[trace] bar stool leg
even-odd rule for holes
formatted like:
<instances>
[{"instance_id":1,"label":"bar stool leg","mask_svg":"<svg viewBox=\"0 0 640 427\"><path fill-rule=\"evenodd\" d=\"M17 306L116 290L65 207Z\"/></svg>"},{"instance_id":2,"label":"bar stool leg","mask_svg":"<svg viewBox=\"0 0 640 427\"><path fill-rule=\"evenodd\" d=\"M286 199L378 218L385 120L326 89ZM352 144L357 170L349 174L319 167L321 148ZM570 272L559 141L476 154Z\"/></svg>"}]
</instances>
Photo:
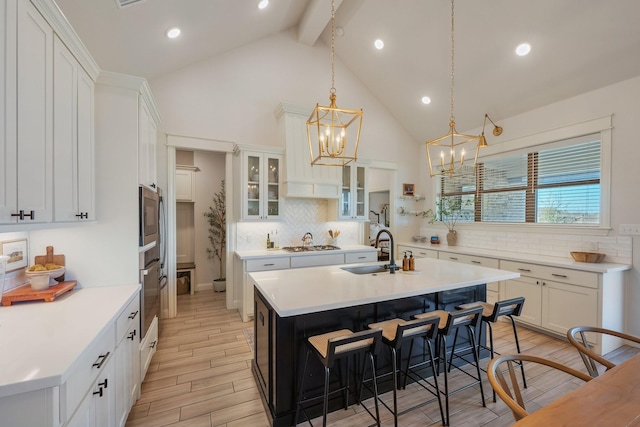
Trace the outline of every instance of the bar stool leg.
<instances>
[{"instance_id":1,"label":"bar stool leg","mask_svg":"<svg viewBox=\"0 0 640 427\"><path fill-rule=\"evenodd\" d=\"M374 385L374 401L376 417L376 423L378 427L380 427L380 418L378 400L378 395L377 380L376 376L374 359L373 354L369 351L370 367L371 365L373 383ZM364 370L361 379L361 383L364 379ZM395 394L395 388L394 391Z\"/></svg>"},{"instance_id":2,"label":"bar stool leg","mask_svg":"<svg viewBox=\"0 0 640 427\"><path fill-rule=\"evenodd\" d=\"M326 421L328 410L328 396L329 392L330 374L330 369L327 367L325 367L325 378L324 389L323 412L323 427L326 427Z\"/></svg>"},{"instance_id":3,"label":"bar stool leg","mask_svg":"<svg viewBox=\"0 0 640 427\"><path fill-rule=\"evenodd\" d=\"M447 365L446 342L446 337L443 335L439 335L438 341L438 345L440 346L438 359L444 360L445 365L443 370L444 378L445 409L445 418L443 419L443 423L445 426L449 426L449 393L448 384Z\"/></svg>"},{"instance_id":4,"label":"bar stool leg","mask_svg":"<svg viewBox=\"0 0 640 427\"><path fill-rule=\"evenodd\" d=\"M511 315L508 316L511 321L514 333L515 340L516 344L517 352L520 353L520 348L515 321ZM523 363L521 361L520 366L523 380L523 384L524 388L527 388L527 386L524 369Z\"/></svg>"},{"instance_id":5,"label":"bar stool leg","mask_svg":"<svg viewBox=\"0 0 640 427\"><path fill-rule=\"evenodd\" d=\"M393 375L393 400L394 414L393 412L394 418L394 426L396 427L398 426L398 422L397 391L398 387L397 370L397 357L396 350L393 346L389 349L391 350ZM405 383L406 381L406 375L405 377Z\"/></svg>"},{"instance_id":6,"label":"bar stool leg","mask_svg":"<svg viewBox=\"0 0 640 427\"><path fill-rule=\"evenodd\" d=\"M298 394L298 402L296 406L296 409L294 421L294 426L296 426L298 422L298 420L300 409L300 402L302 401L303 393L303 388L304 380L306 375L306 371L310 353L310 350L307 350L304 364L303 369L302 377Z\"/></svg>"},{"instance_id":7,"label":"bar stool leg","mask_svg":"<svg viewBox=\"0 0 640 427\"><path fill-rule=\"evenodd\" d=\"M479 361L479 354L478 347L475 341L475 334L471 326L467 326L469 335L471 341L471 345L474 357L481 393L483 407L486 407L486 404L484 394L480 368Z\"/></svg>"}]
</instances>

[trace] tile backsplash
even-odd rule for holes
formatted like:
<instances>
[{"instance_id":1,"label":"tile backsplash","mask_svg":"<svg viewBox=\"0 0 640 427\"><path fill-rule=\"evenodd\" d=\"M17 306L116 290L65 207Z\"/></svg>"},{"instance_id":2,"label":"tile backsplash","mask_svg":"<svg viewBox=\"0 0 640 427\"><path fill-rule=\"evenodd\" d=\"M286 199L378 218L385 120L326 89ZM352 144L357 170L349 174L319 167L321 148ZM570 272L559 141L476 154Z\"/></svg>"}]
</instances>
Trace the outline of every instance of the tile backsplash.
<instances>
[{"instance_id":1,"label":"tile backsplash","mask_svg":"<svg viewBox=\"0 0 640 427\"><path fill-rule=\"evenodd\" d=\"M265 222L238 222L237 227L237 233L236 250L258 250L266 247L267 232L280 247L301 245L304 234L310 232L313 236L313 242L317 245L332 244L327 230L340 230L340 235L336 242L337 246L360 244L360 223L350 221L327 221L327 199L308 199L286 198L283 205L283 215L281 221Z\"/></svg>"}]
</instances>

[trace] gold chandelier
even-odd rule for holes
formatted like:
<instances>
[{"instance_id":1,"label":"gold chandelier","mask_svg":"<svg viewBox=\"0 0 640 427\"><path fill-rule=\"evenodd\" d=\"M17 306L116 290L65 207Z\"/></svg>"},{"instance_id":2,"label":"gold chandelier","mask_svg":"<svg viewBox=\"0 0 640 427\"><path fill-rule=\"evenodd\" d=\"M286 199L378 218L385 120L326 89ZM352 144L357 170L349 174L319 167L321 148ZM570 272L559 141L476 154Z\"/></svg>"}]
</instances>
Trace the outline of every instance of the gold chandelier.
<instances>
[{"instance_id":1,"label":"gold chandelier","mask_svg":"<svg viewBox=\"0 0 640 427\"><path fill-rule=\"evenodd\" d=\"M454 104L454 46L454 0L451 0L451 68L450 91L450 109L449 132L443 136L426 142L428 160L430 176L445 175L452 177L456 175L466 175L475 173L476 166L479 149L487 146L484 130L487 118L494 126L493 134L498 137L502 132L502 128L498 126L485 114L483 126L481 135L471 135L459 133L455 127Z\"/></svg>"},{"instance_id":2,"label":"gold chandelier","mask_svg":"<svg viewBox=\"0 0 640 427\"><path fill-rule=\"evenodd\" d=\"M307 121L307 131L311 165L342 166L356 160L362 122L363 109L355 110L338 108L336 104L335 74L334 69L335 39L335 15L334 0L331 4L331 76L330 103L329 107L317 105Z\"/></svg>"}]
</instances>

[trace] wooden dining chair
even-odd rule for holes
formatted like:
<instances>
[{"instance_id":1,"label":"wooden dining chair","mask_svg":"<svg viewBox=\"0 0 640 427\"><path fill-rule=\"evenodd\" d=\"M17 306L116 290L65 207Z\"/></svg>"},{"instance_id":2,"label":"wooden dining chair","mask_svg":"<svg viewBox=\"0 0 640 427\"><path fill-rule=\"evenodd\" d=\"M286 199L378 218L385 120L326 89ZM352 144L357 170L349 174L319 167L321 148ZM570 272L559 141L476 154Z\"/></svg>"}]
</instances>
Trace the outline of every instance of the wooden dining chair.
<instances>
[{"instance_id":1,"label":"wooden dining chair","mask_svg":"<svg viewBox=\"0 0 640 427\"><path fill-rule=\"evenodd\" d=\"M568 329L567 333L567 337L569 341L578 351L590 375L595 378L599 375L598 368L598 364L604 366L608 370L616 366L614 363L593 351L588 342L586 333L595 333L613 336L636 343L640 343L640 337L638 337L612 330L603 328L588 326L579 326Z\"/></svg>"},{"instance_id":2,"label":"wooden dining chair","mask_svg":"<svg viewBox=\"0 0 640 427\"><path fill-rule=\"evenodd\" d=\"M516 421L520 420L528 415L522 395L515 370L520 368L522 362L533 362L553 368L588 382L593 378L584 373L550 360L535 356L523 354L514 354L510 355L503 355L490 360L487 371L489 381L492 388L511 410ZM506 369L502 365L506 363ZM508 373L508 377L505 377L505 373Z\"/></svg>"}]
</instances>

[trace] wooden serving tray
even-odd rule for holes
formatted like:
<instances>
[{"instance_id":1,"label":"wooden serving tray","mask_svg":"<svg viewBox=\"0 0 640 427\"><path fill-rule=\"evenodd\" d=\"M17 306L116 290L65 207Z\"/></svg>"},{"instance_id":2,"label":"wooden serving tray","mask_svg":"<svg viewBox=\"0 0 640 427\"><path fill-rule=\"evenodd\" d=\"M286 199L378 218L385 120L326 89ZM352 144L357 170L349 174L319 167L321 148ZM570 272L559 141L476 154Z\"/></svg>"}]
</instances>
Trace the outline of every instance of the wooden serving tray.
<instances>
[{"instance_id":1,"label":"wooden serving tray","mask_svg":"<svg viewBox=\"0 0 640 427\"><path fill-rule=\"evenodd\" d=\"M77 281L67 281L65 282L61 282L55 285L51 285L48 289L40 290L33 290L30 284L23 285L4 294L1 301L2 306L11 306L14 302L27 301L43 300L46 302L51 302L55 300L55 298L73 289L77 285Z\"/></svg>"}]
</instances>

